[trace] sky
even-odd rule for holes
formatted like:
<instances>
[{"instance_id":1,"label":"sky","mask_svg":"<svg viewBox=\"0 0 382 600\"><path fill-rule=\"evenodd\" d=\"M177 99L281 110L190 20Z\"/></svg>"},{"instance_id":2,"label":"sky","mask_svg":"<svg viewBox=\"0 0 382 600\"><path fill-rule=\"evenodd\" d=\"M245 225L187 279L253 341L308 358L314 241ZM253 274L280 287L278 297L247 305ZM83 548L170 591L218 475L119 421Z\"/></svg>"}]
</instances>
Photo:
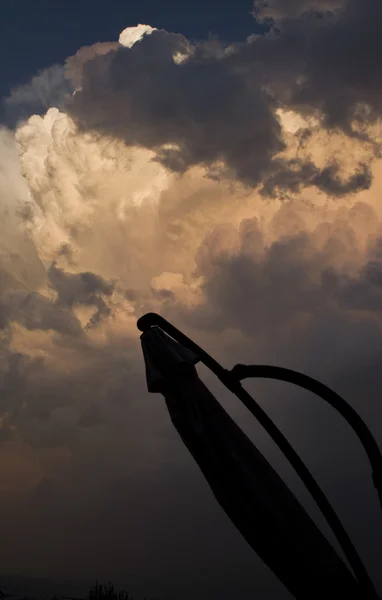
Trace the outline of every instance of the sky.
<instances>
[{"instance_id":1,"label":"sky","mask_svg":"<svg viewBox=\"0 0 382 600\"><path fill-rule=\"evenodd\" d=\"M1 3L0 46L1 55L7 52L11 44L15 46L11 59L2 65L0 88L2 95L7 94L12 86L25 82L40 70L50 66L54 63L62 63L82 46L100 41L115 40L123 28L144 23L173 32L180 32L190 39L204 39L209 35L215 35L228 40L243 40L256 29L251 12L252 7L251 0L239 0L232 8L231 3L212 0L207 3L201 0L192 4L180 3L175 0L165 0L159 3L152 0L143 0L139 3L120 0L111 0L106 3L102 0L82 0L78 3L74 0L37 0L31 3L26 0L5 0Z\"/></svg>"},{"instance_id":2,"label":"sky","mask_svg":"<svg viewBox=\"0 0 382 600\"><path fill-rule=\"evenodd\" d=\"M382 437L380 394L382 339L381 73L382 43L379 28L382 6L378 0L278 0L208 4L93 2L7 0L1 5L0 250L0 454L1 574L61 581L110 579L138 594L177 599L291 598L230 524L172 426L162 396L148 393L136 320L147 311L159 312L229 368L237 362L271 364L297 369L323 381L345 397L366 421L379 443ZM314 397L278 383L255 382L246 385L302 455L340 515L380 591L382 580L379 564L381 516L367 461L357 440L341 419ZM211 375L200 368L200 374L225 407L285 479L331 540L312 501L264 432Z\"/></svg>"}]
</instances>

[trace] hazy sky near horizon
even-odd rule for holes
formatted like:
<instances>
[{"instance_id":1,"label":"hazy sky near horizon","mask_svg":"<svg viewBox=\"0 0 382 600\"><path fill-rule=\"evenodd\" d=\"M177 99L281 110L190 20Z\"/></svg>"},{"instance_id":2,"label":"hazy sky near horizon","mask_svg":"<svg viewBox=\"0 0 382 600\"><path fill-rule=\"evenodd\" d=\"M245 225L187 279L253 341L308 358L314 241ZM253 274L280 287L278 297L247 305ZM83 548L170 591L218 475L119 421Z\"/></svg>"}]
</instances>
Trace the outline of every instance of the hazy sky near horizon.
<instances>
[{"instance_id":1,"label":"hazy sky near horizon","mask_svg":"<svg viewBox=\"0 0 382 600\"><path fill-rule=\"evenodd\" d=\"M136 319L147 311L158 311L229 367L237 362L268 363L299 369L334 387L361 413L381 445L382 437L382 246L381 77L382 40L379 29L382 7L379 0L276 0L232 3L98 2L6 0L0 8L1 92L0 163L0 560L2 573L63 579L112 579L144 594L183 599L222 600L233 598L286 599L290 597L244 542L217 505L205 481L171 425L162 396L147 393ZM337 416L315 399L280 384L260 383L247 385L303 455L342 518L380 590L382 577L379 566L381 519L367 461L355 437ZM202 369L202 375L233 415L321 523L314 506L270 441L240 406Z\"/></svg>"}]
</instances>

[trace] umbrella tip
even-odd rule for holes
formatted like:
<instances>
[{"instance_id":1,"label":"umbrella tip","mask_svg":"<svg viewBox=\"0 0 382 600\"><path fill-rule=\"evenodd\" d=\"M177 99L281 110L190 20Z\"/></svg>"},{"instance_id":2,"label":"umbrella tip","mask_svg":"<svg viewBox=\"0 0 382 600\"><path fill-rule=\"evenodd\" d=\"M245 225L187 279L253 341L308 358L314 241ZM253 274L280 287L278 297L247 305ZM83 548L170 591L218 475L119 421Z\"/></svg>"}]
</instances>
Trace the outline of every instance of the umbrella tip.
<instances>
[{"instance_id":1,"label":"umbrella tip","mask_svg":"<svg viewBox=\"0 0 382 600\"><path fill-rule=\"evenodd\" d=\"M150 328L155 325L157 325L160 318L158 314L154 313L146 313L146 314L140 317L137 322L137 328L144 333L145 332Z\"/></svg>"}]
</instances>

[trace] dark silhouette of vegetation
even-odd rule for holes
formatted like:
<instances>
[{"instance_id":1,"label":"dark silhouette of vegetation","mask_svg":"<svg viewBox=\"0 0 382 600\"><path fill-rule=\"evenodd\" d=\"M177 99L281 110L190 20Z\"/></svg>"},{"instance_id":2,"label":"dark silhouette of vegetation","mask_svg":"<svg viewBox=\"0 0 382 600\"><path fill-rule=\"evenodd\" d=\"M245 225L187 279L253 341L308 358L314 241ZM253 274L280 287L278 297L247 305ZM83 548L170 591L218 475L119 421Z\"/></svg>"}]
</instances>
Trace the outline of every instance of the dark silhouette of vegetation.
<instances>
[{"instance_id":1,"label":"dark silhouette of vegetation","mask_svg":"<svg viewBox=\"0 0 382 600\"><path fill-rule=\"evenodd\" d=\"M107 585L100 584L98 581L91 587L87 596L86 600L134 600L133 596L130 596L128 592L124 590L116 591L113 584L109 581ZM144 598L144 600L157 600L155 599ZM78 599L72 599L75 600L80 600Z\"/></svg>"},{"instance_id":2,"label":"dark silhouette of vegetation","mask_svg":"<svg viewBox=\"0 0 382 600\"><path fill-rule=\"evenodd\" d=\"M132 596L128 595L130 594L124 590L117 592L114 587L110 580L107 585L103 585L97 582L90 590L87 597L87 600L134 600Z\"/></svg>"},{"instance_id":3,"label":"dark silhouette of vegetation","mask_svg":"<svg viewBox=\"0 0 382 600\"><path fill-rule=\"evenodd\" d=\"M124 590L116 590L113 584L109 580L108 585L102 584L97 581L90 589L86 597L84 598L80 598L61 596L55 596L50 600L134 600L134 597ZM44 600L41 598L24 596L22 600ZM0 600L12 595L2 593L0 589ZM143 600L157 600L159 599L145 597Z\"/></svg>"}]
</instances>

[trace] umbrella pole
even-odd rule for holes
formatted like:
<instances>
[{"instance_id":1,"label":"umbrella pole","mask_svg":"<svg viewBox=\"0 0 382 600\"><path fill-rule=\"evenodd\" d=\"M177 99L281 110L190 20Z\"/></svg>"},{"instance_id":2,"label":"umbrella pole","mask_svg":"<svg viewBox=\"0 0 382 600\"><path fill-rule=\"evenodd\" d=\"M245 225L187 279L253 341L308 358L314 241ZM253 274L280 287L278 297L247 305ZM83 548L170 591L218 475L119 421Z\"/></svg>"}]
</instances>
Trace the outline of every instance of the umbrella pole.
<instances>
[{"instance_id":1,"label":"umbrella pole","mask_svg":"<svg viewBox=\"0 0 382 600\"><path fill-rule=\"evenodd\" d=\"M240 380L249 377L267 377L291 381L292 374L278 371L276 367L262 367L238 365L230 371L224 368L214 359L194 342L157 313L148 313L140 318L137 323L138 330L144 332L153 326L157 326L183 346L193 351L200 359L245 406L264 428L291 464L311 494L328 523L339 543L356 577L366 594L365 598L378 600L378 595L363 563L359 555L336 513L315 479L300 457L276 425L246 390L242 387ZM377 445L369 430L357 414L351 409L350 423L353 427L356 421L356 433L362 435L361 440L372 463L374 478L374 482L380 482L381 464L381 456ZM325 386L316 388L323 385L309 378L300 380L294 371L294 378L292 382L317 393L333 406L349 421L349 413L345 410L344 406L351 408L345 401L330 390L335 397L326 395L329 389ZM370 438L374 450L370 453ZM312 381L316 384L312 390ZM380 485L378 489L381 499ZM289 375L289 379L284 378ZM360 422L362 426L360 432Z\"/></svg>"}]
</instances>

